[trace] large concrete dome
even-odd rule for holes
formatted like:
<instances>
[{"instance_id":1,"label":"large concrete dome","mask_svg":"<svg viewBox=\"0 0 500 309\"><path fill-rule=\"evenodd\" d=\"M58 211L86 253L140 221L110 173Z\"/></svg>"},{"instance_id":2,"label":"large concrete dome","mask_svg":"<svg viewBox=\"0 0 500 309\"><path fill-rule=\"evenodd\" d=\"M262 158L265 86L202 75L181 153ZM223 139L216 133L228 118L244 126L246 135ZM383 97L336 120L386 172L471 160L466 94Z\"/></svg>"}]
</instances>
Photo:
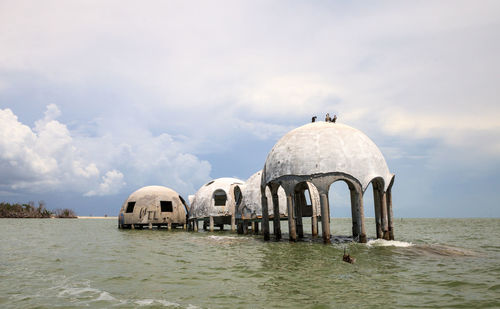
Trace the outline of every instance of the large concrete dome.
<instances>
[{"instance_id":1,"label":"large concrete dome","mask_svg":"<svg viewBox=\"0 0 500 309\"><path fill-rule=\"evenodd\" d=\"M347 174L355 178L365 190L373 179L379 177L384 180L384 190L388 187L393 175L390 173L382 153L372 140L359 130L343 124L327 122L313 122L295 129L289 132L279 140L268 155L265 165L264 180L266 184L272 181L277 181L284 176L311 176L332 173L342 173Z\"/></svg>"}]
</instances>

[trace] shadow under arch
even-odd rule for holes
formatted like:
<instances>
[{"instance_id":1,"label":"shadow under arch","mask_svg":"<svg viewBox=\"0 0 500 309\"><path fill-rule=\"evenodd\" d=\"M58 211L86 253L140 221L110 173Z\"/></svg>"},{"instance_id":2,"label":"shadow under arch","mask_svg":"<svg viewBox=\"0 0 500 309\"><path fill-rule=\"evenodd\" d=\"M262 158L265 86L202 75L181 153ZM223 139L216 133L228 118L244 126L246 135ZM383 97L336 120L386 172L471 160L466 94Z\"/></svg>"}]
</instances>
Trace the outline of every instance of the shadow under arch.
<instances>
[{"instance_id":1,"label":"shadow under arch","mask_svg":"<svg viewBox=\"0 0 500 309\"><path fill-rule=\"evenodd\" d=\"M311 182L307 181L303 181L296 184L293 191L294 201L294 214L297 233L299 238L303 238L304 236L303 220L301 219L304 217L311 217L311 235L313 238L318 236L318 219L320 212L320 201L319 192L315 185Z\"/></svg>"}]
</instances>

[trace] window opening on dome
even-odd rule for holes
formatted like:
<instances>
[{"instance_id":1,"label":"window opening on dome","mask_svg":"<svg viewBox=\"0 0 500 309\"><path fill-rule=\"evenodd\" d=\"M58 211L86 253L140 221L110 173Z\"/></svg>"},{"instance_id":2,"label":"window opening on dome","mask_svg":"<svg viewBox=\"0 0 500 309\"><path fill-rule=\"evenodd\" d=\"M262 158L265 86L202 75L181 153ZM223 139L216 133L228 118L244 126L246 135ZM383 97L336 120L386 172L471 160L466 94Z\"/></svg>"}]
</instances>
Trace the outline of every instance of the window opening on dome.
<instances>
[{"instance_id":1,"label":"window opening on dome","mask_svg":"<svg viewBox=\"0 0 500 309\"><path fill-rule=\"evenodd\" d=\"M132 213L134 209L136 202L128 202L127 206L126 213Z\"/></svg>"},{"instance_id":2,"label":"window opening on dome","mask_svg":"<svg viewBox=\"0 0 500 309\"><path fill-rule=\"evenodd\" d=\"M312 205L311 199L310 197L310 193L308 189L307 188L304 192L304 194L306 202L306 206L311 207Z\"/></svg>"},{"instance_id":3,"label":"window opening on dome","mask_svg":"<svg viewBox=\"0 0 500 309\"><path fill-rule=\"evenodd\" d=\"M234 189L234 194L236 203L236 207L238 207L240 204L242 200L241 188L240 190L239 186L236 186Z\"/></svg>"},{"instance_id":4,"label":"window opening on dome","mask_svg":"<svg viewBox=\"0 0 500 309\"><path fill-rule=\"evenodd\" d=\"M214 184L214 180L213 180L209 182L204 186L208 186L212 184L213 182Z\"/></svg>"},{"instance_id":5,"label":"window opening on dome","mask_svg":"<svg viewBox=\"0 0 500 309\"><path fill-rule=\"evenodd\" d=\"M215 191L213 195L214 201L215 206L226 206L227 196L224 190L219 189Z\"/></svg>"},{"instance_id":6,"label":"window opening on dome","mask_svg":"<svg viewBox=\"0 0 500 309\"><path fill-rule=\"evenodd\" d=\"M161 211L162 212L173 212L173 206L171 201L160 201Z\"/></svg>"}]
</instances>

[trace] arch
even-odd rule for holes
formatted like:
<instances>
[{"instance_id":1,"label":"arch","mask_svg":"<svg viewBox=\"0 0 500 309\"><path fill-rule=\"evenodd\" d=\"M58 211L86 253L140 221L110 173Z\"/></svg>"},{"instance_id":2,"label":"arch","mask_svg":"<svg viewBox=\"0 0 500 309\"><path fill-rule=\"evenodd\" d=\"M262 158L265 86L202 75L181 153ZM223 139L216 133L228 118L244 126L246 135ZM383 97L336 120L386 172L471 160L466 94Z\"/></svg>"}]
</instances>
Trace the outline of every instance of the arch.
<instances>
[{"instance_id":1,"label":"arch","mask_svg":"<svg viewBox=\"0 0 500 309\"><path fill-rule=\"evenodd\" d=\"M364 243L366 242L366 236L364 220L363 197L363 192L360 182L354 181L348 177L339 177L330 184L330 188L329 193L332 191L334 184L338 182L342 182L346 184L349 191L347 199L351 202L348 205L350 209L352 229L352 234L353 240ZM333 203L334 198L329 196L329 201Z\"/></svg>"},{"instance_id":2,"label":"arch","mask_svg":"<svg viewBox=\"0 0 500 309\"><path fill-rule=\"evenodd\" d=\"M304 217L311 217L311 233L312 237L316 237L318 235L318 231L319 201L319 194L317 189L312 182L306 181L301 181L295 185L294 190L294 212L298 237L301 238L304 236L303 220L301 219Z\"/></svg>"},{"instance_id":3,"label":"arch","mask_svg":"<svg viewBox=\"0 0 500 309\"><path fill-rule=\"evenodd\" d=\"M346 218L353 217L351 209L350 192L349 184L343 179L339 179L330 184L328 194L329 216L332 221L333 218L338 219L332 224L331 222L332 229L333 229L332 233L335 235L339 235L346 236L352 233L346 229L346 225L339 218Z\"/></svg>"},{"instance_id":4,"label":"arch","mask_svg":"<svg viewBox=\"0 0 500 309\"><path fill-rule=\"evenodd\" d=\"M233 191L235 203L235 206L236 208L240 206L241 203L243 198L241 189L240 188L238 185L235 185Z\"/></svg>"},{"instance_id":5,"label":"arch","mask_svg":"<svg viewBox=\"0 0 500 309\"><path fill-rule=\"evenodd\" d=\"M186 212L186 216L188 216L189 210L189 208L186 202L182 197L183 196L178 195L180 196L178 196L180 200L183 205Z\"/></svg>"},{"instance_id":6,"label":"arch","mask_svg":"<svg viewBox=\"0 0 500 309\"><path fill-rule=\"evenodd\" d=\"M281 209L280 197L279 192L284 192L284 188L278 183L271 182L265 187L268 187L271 194L272 207L273 211L272 210L273 216L273 232L276 240L280 240L282 236L281 229L281 213L280 209Z\"/></svg>"}]
</instances>

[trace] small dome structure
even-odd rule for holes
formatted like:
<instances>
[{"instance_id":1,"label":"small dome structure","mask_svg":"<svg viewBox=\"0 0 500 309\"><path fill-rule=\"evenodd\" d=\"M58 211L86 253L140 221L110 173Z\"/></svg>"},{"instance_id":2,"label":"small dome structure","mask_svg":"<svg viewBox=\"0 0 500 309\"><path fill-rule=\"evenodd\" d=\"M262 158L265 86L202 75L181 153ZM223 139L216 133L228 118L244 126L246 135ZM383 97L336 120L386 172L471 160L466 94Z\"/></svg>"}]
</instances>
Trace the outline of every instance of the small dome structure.
<instances>
[{"instance_id":1,"label":"small dome structure","mask_svg":"<svg viewBox=\"0 0 500 309\"><path fill-rule=\"evenodd\" d=\"M242 193L242 201L237 205L236 216L237 219L241 219L262 218L261 180L262 182L262 170L255 173L249 178L246 181L243 185L239 186ZM286 216L286 198L284 190L282 189L278 191L279 201L279 212L281 216ZM266 192L267 200L273 200L269 188ZM274 212L273 207L270 207L269 212L270 217L274 217Z\"/></svg>"},{"instance_id":2,"label":"small dome structure","mask_svg":"<svg viewBox=\"0 0 500 309\"><path fill-rule=\"evenodd\" d=\"M179 226L185 227L188 213L188 206L182 197L175 191L167 187L161 186L146 186L135 191L126 199L121 208L119 215L119 228L142 228L146 226L150 228L154 226L158 228L162 227L175 228Z\"/></svg>"},{"instance_id":3,"label":"small dome structure","mask_svg":"<svg viewBox=\"0 0 500 309\"><path fill-rule=\"evenodd\" d=\"M393 239L392 216L392 198L391 191L394 179L380 150L370 138L360 131L347 125L328 121L326 122L313 122L302 126L287 133L277 142L268 155L262 173L261 192L270 189L274 196L280 187L285 190L290 241L303 237L302 216L311 216L313 238L318 234L318 219L321 219L324 242L330 242L330 216L328 195L331 184L337 181L346 181L350 191L353 226L353 238L366 243L366 235L364 227L363 196L367 188L372 184L374 196L377 238ZM267 224L269 216L269 198L263 200L263 223ZM275 238L280 239L282 233L275 220ZM269 226L263 227L265 240L269 238ZM308 205L307 192L312 203Z\"/></svg>"},{"instance_id":4,"label":"small dome structure","mask_svg":"<svg viewBox=\"0 0 500 309\"><path fill-rule=\"evenodd\" d=\"M236 203L241 197L241 192L236 191L237 195L235 197L235 190L232 190L234 185L243 185L244 181L234 178L220 178L210 181L198 190L192 199L191 208L189 214L189 219L193 222L195 231L196 230L198 221L203 221L205 230L209 224L211 232L213 229L214 225L218 225L222 230L224 225L225 224L231 224L233 231L235 228L235 207Z\"/></svg>"}]
</instances>

